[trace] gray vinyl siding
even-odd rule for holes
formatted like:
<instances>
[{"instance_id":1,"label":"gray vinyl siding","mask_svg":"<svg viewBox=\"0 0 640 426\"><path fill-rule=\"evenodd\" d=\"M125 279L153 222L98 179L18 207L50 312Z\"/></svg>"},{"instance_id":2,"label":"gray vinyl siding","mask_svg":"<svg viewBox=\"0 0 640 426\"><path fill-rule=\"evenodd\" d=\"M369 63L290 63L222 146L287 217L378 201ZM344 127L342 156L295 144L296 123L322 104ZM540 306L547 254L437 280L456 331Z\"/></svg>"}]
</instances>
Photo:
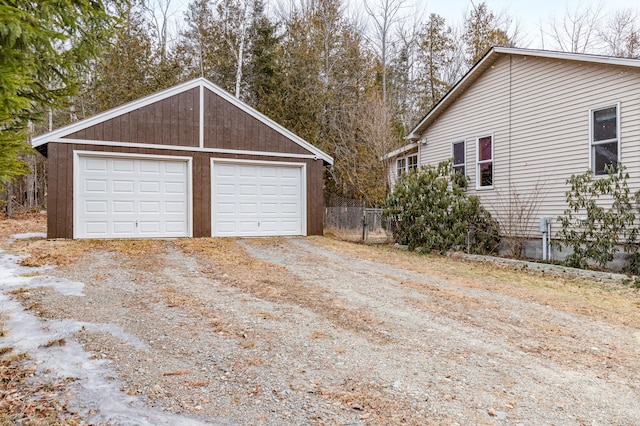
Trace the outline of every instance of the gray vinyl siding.
<instances>
[{"instance_id":1,"label":"gray vinyl siding","mask_svg":"<svg viewBox=\"0 0 640 426\"><path fill-rule=\"evenodd\" d=\"M539 192L540 208L530 226L531 235L539 236L538 217L545 216L552 218L552 232L559 230L555 218L566 209L565 195L567 179L573 174L583 173L589 166L589 117L591 109L616 104L620 104L620 159L631 175L630 185L633 191L640 188L640 70L632 68L574 61L515 55L503 55L488 69L437 118L420 137L427 142L421 148L420 164L435 164L451 157L451 142L466 139L466 168L470 181L469 194L476 194L497 219L503 217L511 199L518 195L526 197L535 192ZM489 134L493 134L494 152L494 189L476 189L476 139ZM534 191L537 184L541 190Z\"/></svg>"}]
</instances>

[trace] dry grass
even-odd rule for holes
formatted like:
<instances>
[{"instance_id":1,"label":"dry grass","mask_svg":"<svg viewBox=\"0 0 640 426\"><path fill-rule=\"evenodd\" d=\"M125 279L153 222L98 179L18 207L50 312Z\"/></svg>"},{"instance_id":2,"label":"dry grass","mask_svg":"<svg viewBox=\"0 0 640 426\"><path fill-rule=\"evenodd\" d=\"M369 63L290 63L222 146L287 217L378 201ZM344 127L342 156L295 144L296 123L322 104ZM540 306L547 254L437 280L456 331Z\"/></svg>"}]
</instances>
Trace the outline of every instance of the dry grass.
<instances>
[{"instance_id":1,"label":"dry grass","mask_svg":"<svg viewBox=\"0 0 640 426\"><path fill-rule=\"evenodd\" d=\"M369 246L354 244L329 238L311 237L310 241L320 246L336 250L346 255L350 254L357 257L421 273L431 277L445 280L455 285L489 290L524 300L530 300L570 312L578 313L602 318L615 323L640 327L640 291L621 284L606 283L564 275L556 275L487 262L470 261L460 258L435 255L422 255L395 249L390 246ZM404 283L413 287L428 287L421 283Z\"/></svg>"},{"instance_id":2,"label":"dry grass","mask_svg":"<svg viewBox=\"0 0 640 426\"><path fill-rule=\"evenodd\" d=\"M343 241L358 243L373 244L382 244L391 242L392 237L385 232L384 230L380 229L374 232L366 232L364 241L362 238L362 229L344 229L330 228L324 230L323 234L326 237Z\"/></svg>"},{"instance_id":3,"label":"dry grass","mask_svg":"<svg viewBox=\"0 0 640 426\"><path fill-rule=\"evenodd\" d=\"M66 266L74 263L86 253L99 250L117 253L128 259L133 258L139 263L148 267L158 266L151 263L154 254L163 250L163 242L156 240L28 240L16 240L10 247L14 251L26 256L20 263L22 266L37 267L49 265L58 266Z\"/></svg>"},{"instance_id":4,"label":"dry grass","mask_svg":"<svg viewBox=\"0 0 640 426\"><path fill-rule=\"evenodd\" d=\"M23 213L15 214L12 218L8 218L5 214L0 214L0 238L6 238L13 234L17 234L33 232L46 232L47 217L45 212L39 213Z\"/></svg>"}]
</instances>

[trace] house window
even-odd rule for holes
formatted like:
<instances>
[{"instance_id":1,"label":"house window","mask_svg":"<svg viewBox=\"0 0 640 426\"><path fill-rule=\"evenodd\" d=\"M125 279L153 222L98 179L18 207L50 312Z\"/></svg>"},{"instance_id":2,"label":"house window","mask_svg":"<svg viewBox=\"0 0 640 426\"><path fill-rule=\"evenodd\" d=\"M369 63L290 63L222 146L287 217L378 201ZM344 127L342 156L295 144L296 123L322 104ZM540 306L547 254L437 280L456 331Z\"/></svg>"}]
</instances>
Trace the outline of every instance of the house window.
<instances>
[{"instance_id":1,"label":"house window","mask_svg":"<svg viewBox=\"0 0 640 426\"><path fill-rule=\"evenodd\" d=\"M417 167L418 162L417 161L417 155L412 155L408 157L407 158L407 171L409 171L413 169L416 169Z\"/></svg>"},{"instance_id":2,"label":"house window","mask_svg":"<svg viewBox=\"0 0 640 426\"><path fill-rule=\"evenodd\" d=\"M591 124L591 149L590 153L591 159L591 167L595 175L607 175L607 168L617 168L619 159L619 105L615 105L591 110L590 118Z\"/></svg>"},{"instance_id":3,"label":"house window","mask_svg":"<svg viewBox=\"0 0 640 426\"><path fill-rule=\"evenodd\" d=\"M489 188L493 186L493 136L485 136L477 139L477 168L476 172L477 178L477 188Z\"/></svg>"},{"instance_id":4,"label":"house window","mask_svg":"<svg viewBox=\"0 0 640 426\"><path fill-rule=\"evenodd\" d=\"M415 155L410 155L406 157L400 158L396 160L396 168L397 178L400 179L403 173L408 172L418 167L418 161L417 154L413 154Z\"/></svg>"},{"instance_id":5,"label":"house window","mask_svg":"<svg viewBox=\"0 0 640 426\"><path fill-rule=\"evenodd\" d=\"M459 173L465 176L465 141L461 141L457 142L453 142L452 146L453 166L453 173Z\"/></svg>"},{"instance_id":6,"label":"house window","mask_svg":"<svg viewBox=\"0 0 640 426\"><path fill-rule=\"evenodd\" d=\"M401 178L402 175L406 168L406 159L404 158L399 158L401 159L397 159L396 166L397 164L396 170L397 168L397 177L400 178Z\"/></svg>"}]
</instances>

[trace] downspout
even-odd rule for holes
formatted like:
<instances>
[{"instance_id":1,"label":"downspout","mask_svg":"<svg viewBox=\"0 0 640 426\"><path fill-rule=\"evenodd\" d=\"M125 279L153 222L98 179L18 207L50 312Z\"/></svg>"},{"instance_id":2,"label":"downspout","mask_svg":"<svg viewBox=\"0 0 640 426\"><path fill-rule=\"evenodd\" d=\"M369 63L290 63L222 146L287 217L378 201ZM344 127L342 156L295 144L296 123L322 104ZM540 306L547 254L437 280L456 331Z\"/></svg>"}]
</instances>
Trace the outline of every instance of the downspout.
<instances>
[{"instance_id":1,"label":"downspout","mask_svg":"<svg viewBox=\"0 0 640 426\"><path fill-rule=\"evenodd\" d=\"M509 216L510 220L509 227L510 227L509 234L512 235L513 233L513 211L511 171L511 159L512 129L512 72L513 56L511 53L509 56L509 101L508 124L508 183L509 205Z\"/></svg>"}]
</instances>

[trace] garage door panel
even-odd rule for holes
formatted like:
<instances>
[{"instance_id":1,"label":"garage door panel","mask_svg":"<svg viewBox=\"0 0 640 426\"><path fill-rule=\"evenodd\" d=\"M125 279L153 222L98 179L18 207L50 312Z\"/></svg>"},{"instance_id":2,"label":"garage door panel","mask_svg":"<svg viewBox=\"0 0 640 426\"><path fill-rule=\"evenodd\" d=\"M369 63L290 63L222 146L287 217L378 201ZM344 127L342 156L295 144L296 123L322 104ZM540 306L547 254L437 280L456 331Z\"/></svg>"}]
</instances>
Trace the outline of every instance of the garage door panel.
<instances>
[{"instance_id":1,"label":"garage door panel","mask_svg":"<svg viewBox=\"0 0 640 426\"><path fill-rule=\"evenodd\" d=\"M260 186L260 195L263 196L277 197L278 195L278 187L277 185L269 184L263 184L261 185Z\"/></svg>"},{"instance_id":2,"label":"garage door panel","mask_svg":"<svg viewBox=\"0 0 640 426\"><path fill-rule=\"evenodd\" d=\"M108 207L108 203L105 201L97 201L87 201L83 204L84 208L84 212L87 214L109 214Z\"/></svg>"},{"instance_id":3,"label":"garage door panel","mask_svg":"<svg viewBox=\"0 0 640 426\"><path fill-rule=\"evenodd\" d=\"M86 179L84 186L84 191L94 193L101 193L103 194L107 192L108 184L107 179L101 179L97 180L93 179Z\"/></svg>"},{"instance_id":4,"label":"garage door panel","mask_svg":"<svg viewBox=\"0 0 640 426\"><path fill-rule=\"evenodd\" d=\"M249 196L253 197L257 195L257 184L242 184L238 185L238 190L240 191L236 192L241 196Z\"/></svg>"},{"instance_id":5,"label":"garage door panel","mask_svg":"<svg viewBox=\"0 0 640 426\"><path fill-rule=\"evenodd\" d=\"M78 164L78 190L76 205L78 209L75 218L76 238L125 238L138 237L189 236L188 171L188 161L133 158L101 158L79 155ZM167 169L176 172L168 176Z\"/></svg>"},{"instance_id":6,"label":"garage door panel","mask_svg":"<svg viewBox=\"0 0 640 426\"><path fill-rule=\"evenodd\" d=\"M172 201L168 201L164 203L164 209L165 213L170 214L185 214L187 209L186 207L186 203L178 201L174 202Z\"/></svg>"},{"instance_id":7,"label":"garage door panel","mask_svg":"<svg viewBox=\"0 0 640 426\"><path fill-rule=\"evenodd\" d=\"M281 188L281 196L286 197L297 197L300 193L300 186L298 185L282 185Z\"/></svg>"},{"instance_id":8,"label":"garage door panel","mask_svg":"<svg viewBox=\"0 0 640 426\"><path fill-rule=\"evenodd\" d=\"M106 159L90 158L83 164L82 171L89 172L106 172L108 171Z\"/></svg>"},{"instance_id":9,"label":"garage door panel","mask_svg":"<svg viewBox=\"0 0 640 426\"><path fill-rule=\"evenodd\" d=\"M138 223L141 235L158 234L161 232L161 225L159 221L140 220Z\"/></svg>"},{"instance_id":10,"label":"garage door panel","mask_svg":"<svg viewBox=\"0 0 640 426\"><path fill-rule=\"evenodd\" d=\"M282 203L281 206L281 214L286 215L297 215L300 210L300 205L297 203Z\"/></svg>"},{"instance_id":11,"label":"garage door panel","mask_svg":"<svg viewBox=\"0 0 640 426\"><path fill-rule=\"evenodd\" d=\"M140 201L139 204L139 212L145 214L150 214L148 213L155 214L159 214L161 213L160 208L160 201Z\"/></svg>"},{"instance_id":12,"label":"garage door panel","mask_svg":"<svg viewBox=\"0 0 640 426\"><path fill-rule=\"evenodd\" d=\"M278 177L279 169L275 167L262 166L257 168L259 171L261 177L266 178L276 178Z\"/></svg>"},{"instance_id":13,"label":"garage door panel","mask_svg":"<svg viewBox=\"0 0 640 426\"><path fill-rule=\"evenodd\" d=\"M186 173L186 163L178 163L172 162L174 163L166 163L165 166L165 174L170 175L182 175Z\"/></svg>"},{"instance_id":14,"label":"garage door panel","mask_svg":"<svg viewBox=\"0 0 640 426\"><path fill-rule=\"evenodd\" d=\"M160 194L160 182L154 181L140 181L139 184L139 188L138 192L145 194Z\"/></svg>"},{"instance_id":15,"label":"garage door panel","mask_svg":"<svg viewBox=\"0 0 640 426\"><path fill-rule=\"evenodd\" d=\"M241 235L252 235L257 232L258 232L258 222L254 220L244 220L240 219L239 222L239 230Z\"/></svg>"},{"instance_id":16,"label":"garage door panel","mask_svg":"<svg viewBox=\"0 0 640 426\"><path fill-rule=\"evenodd\" d=\"M106 221L87 221L84 226L85 233L96 238L99 238L108 235L109 225Z\"/></svg>"},{"instance_id":17,"label":"garage door panel","mask_svg":"<svg viewBox=\"0 0 640 426\"><path fill-rule=\"evenodd\" d=\"M184 182L169 181L165 183L165 191L163 191L167 194L184 194L186 191L186 186L185 182Z\"/></svg>"},{"instance_id":18,"label":"garage door panel","mask_svg":"<svg viewBox=\"0 0 640 426\"><path fill-rule=\"evenodd\" d=\"M134 172L134 160L117 159L113 159L111 165L112 163L112 173L125 173L129 174Z\"/></svg>"},{"instance_id":19,"label":"garage door panel","mask_svg":"<svg viewBox=\"0 0 640 426\"><path fill-rule=\"evenodd\" d=\"M114 193L124 193L133 194L135 190L135 186L134 181L130 180L114 180L112 186L113 184L112 189Z\"/></svg>"},{"instance_id":20,"label":"garage door panel","mask_svg":"<svg viewBox=\"0 0 640 426\"><path fill-rule=\"evenodd\" d=\"M214 161L212 167L212 235L217 236L258 236L303 235L303 190L302 167L275 164L229 163Z\"/></svg>"},{"instance_id":21,"label":"garage door panel","mask_svg":"<svg viewBox=\"0 0 640 426\"><path fill-rule=\"evenodd\" d=\"M131 237L135 236L136 225L135 222L130 220L126 221L121 221L117 220L112 222L113 224L113 235L117 237Z\"/></svg>"},{"instance_id":22,"label":"garage door panel","mask_svg":"<svg viewBox=\"0 0 640 426\"><path fill-rule=\"evenodd\" d=\"M131 214L135 213L135 203L132 201L114 201L112 204L113 209L113 213L117 214L118 213L122 213Z\"/></svg>"},{"instance_id":23,"label":"garage door panel","mask_svg":"<svg viewBox=\"0 0 640 426\"><path fill-rule=\"evenodd\" d=\"M284 220L283 222L282 220L282 230L287 233L292 233L293 235L296 231L297 233L298 226L298 222L296 221L288 221Z\"/></svg>"},{"instance_id":24,"label":"garage door panel","mask_svg":"<svg viewBox=\"0 0 640 426\"><path fill-rule=\"evenodd\" d=\"M149 174L160 174L161 165L159 162L155 161L146 161L142 160L144 161L140 161L139 167L140 173Z\"/></svg>"}]
</instances>

